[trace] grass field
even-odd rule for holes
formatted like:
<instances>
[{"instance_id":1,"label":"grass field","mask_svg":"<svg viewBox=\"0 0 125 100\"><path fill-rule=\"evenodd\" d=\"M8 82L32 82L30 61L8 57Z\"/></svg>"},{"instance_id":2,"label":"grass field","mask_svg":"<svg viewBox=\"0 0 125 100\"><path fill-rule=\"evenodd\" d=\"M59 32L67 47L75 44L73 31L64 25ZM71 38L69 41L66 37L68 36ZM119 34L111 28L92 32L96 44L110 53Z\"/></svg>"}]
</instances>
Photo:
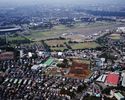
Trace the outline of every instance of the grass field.
<instances>
[{"instance_id":1,"label":"grass field","mask_svg":"<svg viewBox=\"0 0 125 100\"><path fill-rule=\"evenodd\" d=\"M56 46L59 45L57 46L64 45L65 42L68 42L68 40L46 40L45 43L49 46Z\"/></svg>"},{"instance_id":2,"label":"grass field","mask_svg":"<svg viewBox=\"0 0 125 100\"><path fill-rule=\"evenodd\" d=\"M63 51L67 49L68 49L68 48L65 43L67 43L68 46L69 44L69 48L70 46L73 50L82 49L89 49L99 47L101 46L97 43L95 42L87 42L73 43L68 43L69 39L68 41L68 39L66 40L54 39L56 40L48 40L44 41L50 48L52 51Z\"/></svg>"},{"instance_id":3,"label":"grass field","mask_svg":"<svg viewBox=\"0 0 125 100\"><path fill-rule=\"evenodd\" d=\"M25 40L25 42L29 40L27 39L26 38L19 35L15 35L13 34L11 35L7 35L5 39L5 36L4 35L0 35L0 38L4 40L4 42L6 38L7 38L7 42L11 44L12 45L18 44L17 43L18 41L18 43L22 41L24 42Z\"/></svg>"},{"instance_id":4,"label":"grass field","mask_svg":"<svg viewBox=\"0 0 125 100\"><path fill-rule=\"evenodd\" d=\"M83 43L73 43L68 45L70 45L72 49L89 49L99 47L101 46L97 43L95 42L85 42Z\"/></svg>"},{"instance_id":5,"label":"grass field","mask_svg":"<svg viewBox=\"0 0 125 100\"><path fill-rule=\"evenodd\" d=\"M28 36L27 37L33 40L37 41L42 40L48 38L54 37L58 37L62 35L64 33L70 33L75 32L85 35L89 35L93 33L95 33L101 31L105 31L103 30L114 28L120 25L121 25L121 23L117 23L117 24L114 22L97 22L95 23L88 23L90 24L86 23L77 23L72 27L71 28L69 27L63 26L65 25L60 25L56 26L51 29L45 30L32 30L30 31L30 35Z\"/></svg>"},{"instance_id":6,"label":"grass field","mask_svg":"<svg viewBox=\"0 0 125 100\"><path fill-rule=\"evenodd\" d=\"M111 34L110 37L112 40L120 40L121 38L120 34Z\"/></svg>"},{"instance_id":7,"label":"grass field","mask_svg":"<svg viewBox=\"0 0 125 100\"><path fill-rule=\"evenodd\" d=\"M81 36L81 37L76 34L72 35L72 37L76 37L77 40L78 38L82 39L80 38L84 39L82 38L82 34L83 35L87 36L97 32L106 30L107 29L111 29L117 27L119 27L125 25L125 24L118 22L117 23L113 22L106 22L102 21L104 22L87 23L80 23L80 22L75 24L73 27L67 27L63 25L54 26L52 29L38 30L31 30L28 32L26 32L30 35L24 35L27 39L32 40L36 42L37 41L44 40L49 38L53 38L61 36L65 33L79 33ZM16 41L21 40L25 40L25 38L20 36L15 37L11 36L13 37L8 37L8 41L13 41L18 40ZM120 38L119 36L111 36L111 40L112 39L116 40ZM77 35L77 38L76 36L74 35ZM19 34L21 34L20 32Z\"/></svg>"},{"instance_id":8,"label":"grass field","mask_svg":"<svg viewBox=\"0 0 125 100\"><path fill-rule=\"evenodd\" d=\"M61 51L61 52L67 49L67 47L51 47L51 49L50 47L51 51Z\"/></svg>"},{"instance_id":9,"label":"grass field","mask_svg":"<svg viewBox=\"0 0 125 100\"><path fill-rule=\"evenodd\" d=\"M54 40L48 40L44 41L50 48L52 51L63 51L68 48L66 46L65 43L66 43L70 40L62 40L56 39Z\"/></svg>"},{"instance_id":10,"label":"grass field","mask_svg":"<svg viewBox=\"0 0 125 100\"><path fill-rule=\"evenodd\" d=\"M31 35L27 37L33 40L39 41L39 40L48 38L52 37L56 37L63 33L64 32L70 28L63 26L65 25L59 25L52 28L53 29L43 30L36 30L38 31L34 30L31 30L30 35L31 33Z\"/></svg>"},{"instance_id":11,"label":"grass field","mask_svg":"<svg viewBox=\"0 0 125 100\"><path fill-rule=\"evenodd\" d=\"M8 41L11 41L9 42L14 41L21 41L25 40L25 38L20 36L15 36L17 37L8 37Z\"/></svg>"}]
</instances>

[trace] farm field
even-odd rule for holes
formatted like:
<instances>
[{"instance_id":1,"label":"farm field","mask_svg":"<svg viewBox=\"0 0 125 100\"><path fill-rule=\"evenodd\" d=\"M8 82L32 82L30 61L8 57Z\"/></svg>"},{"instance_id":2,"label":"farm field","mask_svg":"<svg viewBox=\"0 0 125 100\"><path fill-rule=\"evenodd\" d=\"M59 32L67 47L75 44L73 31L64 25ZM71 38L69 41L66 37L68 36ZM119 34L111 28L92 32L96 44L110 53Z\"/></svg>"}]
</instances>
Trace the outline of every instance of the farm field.
<instances>
[{"instance_id":1,"label":"farm field","mask_svg":"<svg viewBox=\"0 0 125 100\"><path fill-rule=\"evenodd\" d=\"M97 43L95 42L84 42L82 43L72 43L68 45L70 45L72 49L76 50L77 49L89 49L99 47L101 46Z\"/></svg>"},{"instance_id":2,"label":"farm field","mask_svg":"<svg viewBox=\"0 0 125 100\"><path fill-rule=\"evenodd\" d=\"M66 46L65 43L66 43L70 40L62 40L56 39L54 40L49 40L43 41L50 47L51 51L63 51L68 48Z\"/></svg>"},{"instance_id":3,"label":"farm field","mask_svg":"<svg viewBox=\"0 0 125 100\"><path fill-rule=\"evenodd\" d=\"M68 42L68 40L62 40L57 39L53 40L46 40L45 43L49 46L57 46L64 45L65 42Z\"/></svg>"},{"instance_id":4,"label":"farm field","mask_svg":"<svg viewBox=\"0 0 125 100\"><path fill-rule=\"evenodd\" d=\"M68 49L67 47L51 47L51 51L61 51L61 52Z\"/></svg>"},{"instance_id":5,"label":"farm field","mask_svg":"<svg viewBox=\"0 0 125 100\"><path fill-rule=\"evenodd\" d=\"M45 40L44 43L46 43L52 52L53 51L62 51L70 49L74 50L81 49L92 49L93 47L93 49L101 46L97 43L95 42L84 42L72 43L68 42L71 40L67 39L65 40L57 39L53 39L51 40Z\"/></svg>"}]
</instances>

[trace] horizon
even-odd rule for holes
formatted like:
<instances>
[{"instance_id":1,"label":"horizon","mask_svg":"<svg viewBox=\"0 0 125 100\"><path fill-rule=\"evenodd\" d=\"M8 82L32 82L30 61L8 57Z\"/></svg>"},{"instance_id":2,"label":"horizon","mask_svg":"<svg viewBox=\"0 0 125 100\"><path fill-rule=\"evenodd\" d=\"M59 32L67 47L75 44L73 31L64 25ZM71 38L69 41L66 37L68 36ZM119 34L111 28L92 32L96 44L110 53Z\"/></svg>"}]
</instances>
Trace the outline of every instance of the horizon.
<instances>
[{"instance_id":1,"label":"horizon","mask_svg":"<svg viewBox=\"0 0 125 100\"><path fill-rule=\"evenodd\" d=\"M48 0L42 0L44 1L38 0L20 0L22 1L15 0L11 0L11 3L10 0L3 0L5 1L0 1L0 6L2 7L6 7L13 6L14 7L19 6L23 6L36 5L40 5L44 4L47 5L45 4L51 5L49 4L54 5L59 5L63 6L68 5L85 5L100 4L111 4L112 1L112 4L120 5L124 5L125 3L125 1L121 0L104 0L106 1L94 0L95 1L91 0L62 0L64 1L56 0L52 0L54 1Z\"/></svg>"}]
</instances>

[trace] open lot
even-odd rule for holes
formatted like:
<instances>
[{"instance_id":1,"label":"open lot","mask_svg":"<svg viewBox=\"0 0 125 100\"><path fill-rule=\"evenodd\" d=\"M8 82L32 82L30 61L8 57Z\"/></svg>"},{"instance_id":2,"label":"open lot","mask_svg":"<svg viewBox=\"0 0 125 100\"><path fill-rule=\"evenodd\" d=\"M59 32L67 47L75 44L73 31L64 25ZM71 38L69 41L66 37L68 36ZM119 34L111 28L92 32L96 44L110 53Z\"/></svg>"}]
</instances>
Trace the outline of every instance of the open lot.
<instances>
[{"instance_id":1,"label":"open lot","mask_svg":"<svg viewBox=\"0 0 125 100\"><path fill-rule=\"evenodd\" d=\"M84 60L82 63L82 60L73 60L73 63L71 67L70 66L70 70L69 73L65 75L67 77L80 78L84 79L88 77L91 73L91 71L89 69L89 64L85 63L84 64Z\"/></svg>"},{"instance_id":2,"label":"open lot","mask_svg":"<svg viewBox=\"0 0 125 100\"><path fill-rule=\"evenodd\" d=\"M76 59L74 60L79 63L83 63L89 65L90 65L90 60L84 60L86 59L82 60Z\"/></svg>"}]
</instances>

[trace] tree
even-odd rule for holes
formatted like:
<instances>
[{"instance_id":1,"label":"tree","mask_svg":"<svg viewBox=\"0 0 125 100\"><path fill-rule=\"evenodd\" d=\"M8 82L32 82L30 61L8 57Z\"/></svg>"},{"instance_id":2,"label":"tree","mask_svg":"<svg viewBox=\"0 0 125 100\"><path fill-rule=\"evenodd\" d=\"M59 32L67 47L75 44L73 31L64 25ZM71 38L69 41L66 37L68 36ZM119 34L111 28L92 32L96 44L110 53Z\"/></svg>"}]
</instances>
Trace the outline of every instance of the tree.
<instances>
[{"instance_id":1,"label":"tree","mask_svg":"<svg viewBox=\"0 0 125 100\"><path fill-rule=\"evenodd\" d=\"M65 64L64 63L61 63L57 64L57 67L65 68Z\"/></svg>"},{"instance_id":2,"label":"tree","mask_svg":"<svg viewBox=\"0 0 125 100\"><path fill-rule=\"evenodd\" d=\"M74 92L70 92L70 90L65 90L63 87L60 92L60 94L62 94L69 95L71 98L75 97L75 93Z\"/></svg>"}]
</instances>

